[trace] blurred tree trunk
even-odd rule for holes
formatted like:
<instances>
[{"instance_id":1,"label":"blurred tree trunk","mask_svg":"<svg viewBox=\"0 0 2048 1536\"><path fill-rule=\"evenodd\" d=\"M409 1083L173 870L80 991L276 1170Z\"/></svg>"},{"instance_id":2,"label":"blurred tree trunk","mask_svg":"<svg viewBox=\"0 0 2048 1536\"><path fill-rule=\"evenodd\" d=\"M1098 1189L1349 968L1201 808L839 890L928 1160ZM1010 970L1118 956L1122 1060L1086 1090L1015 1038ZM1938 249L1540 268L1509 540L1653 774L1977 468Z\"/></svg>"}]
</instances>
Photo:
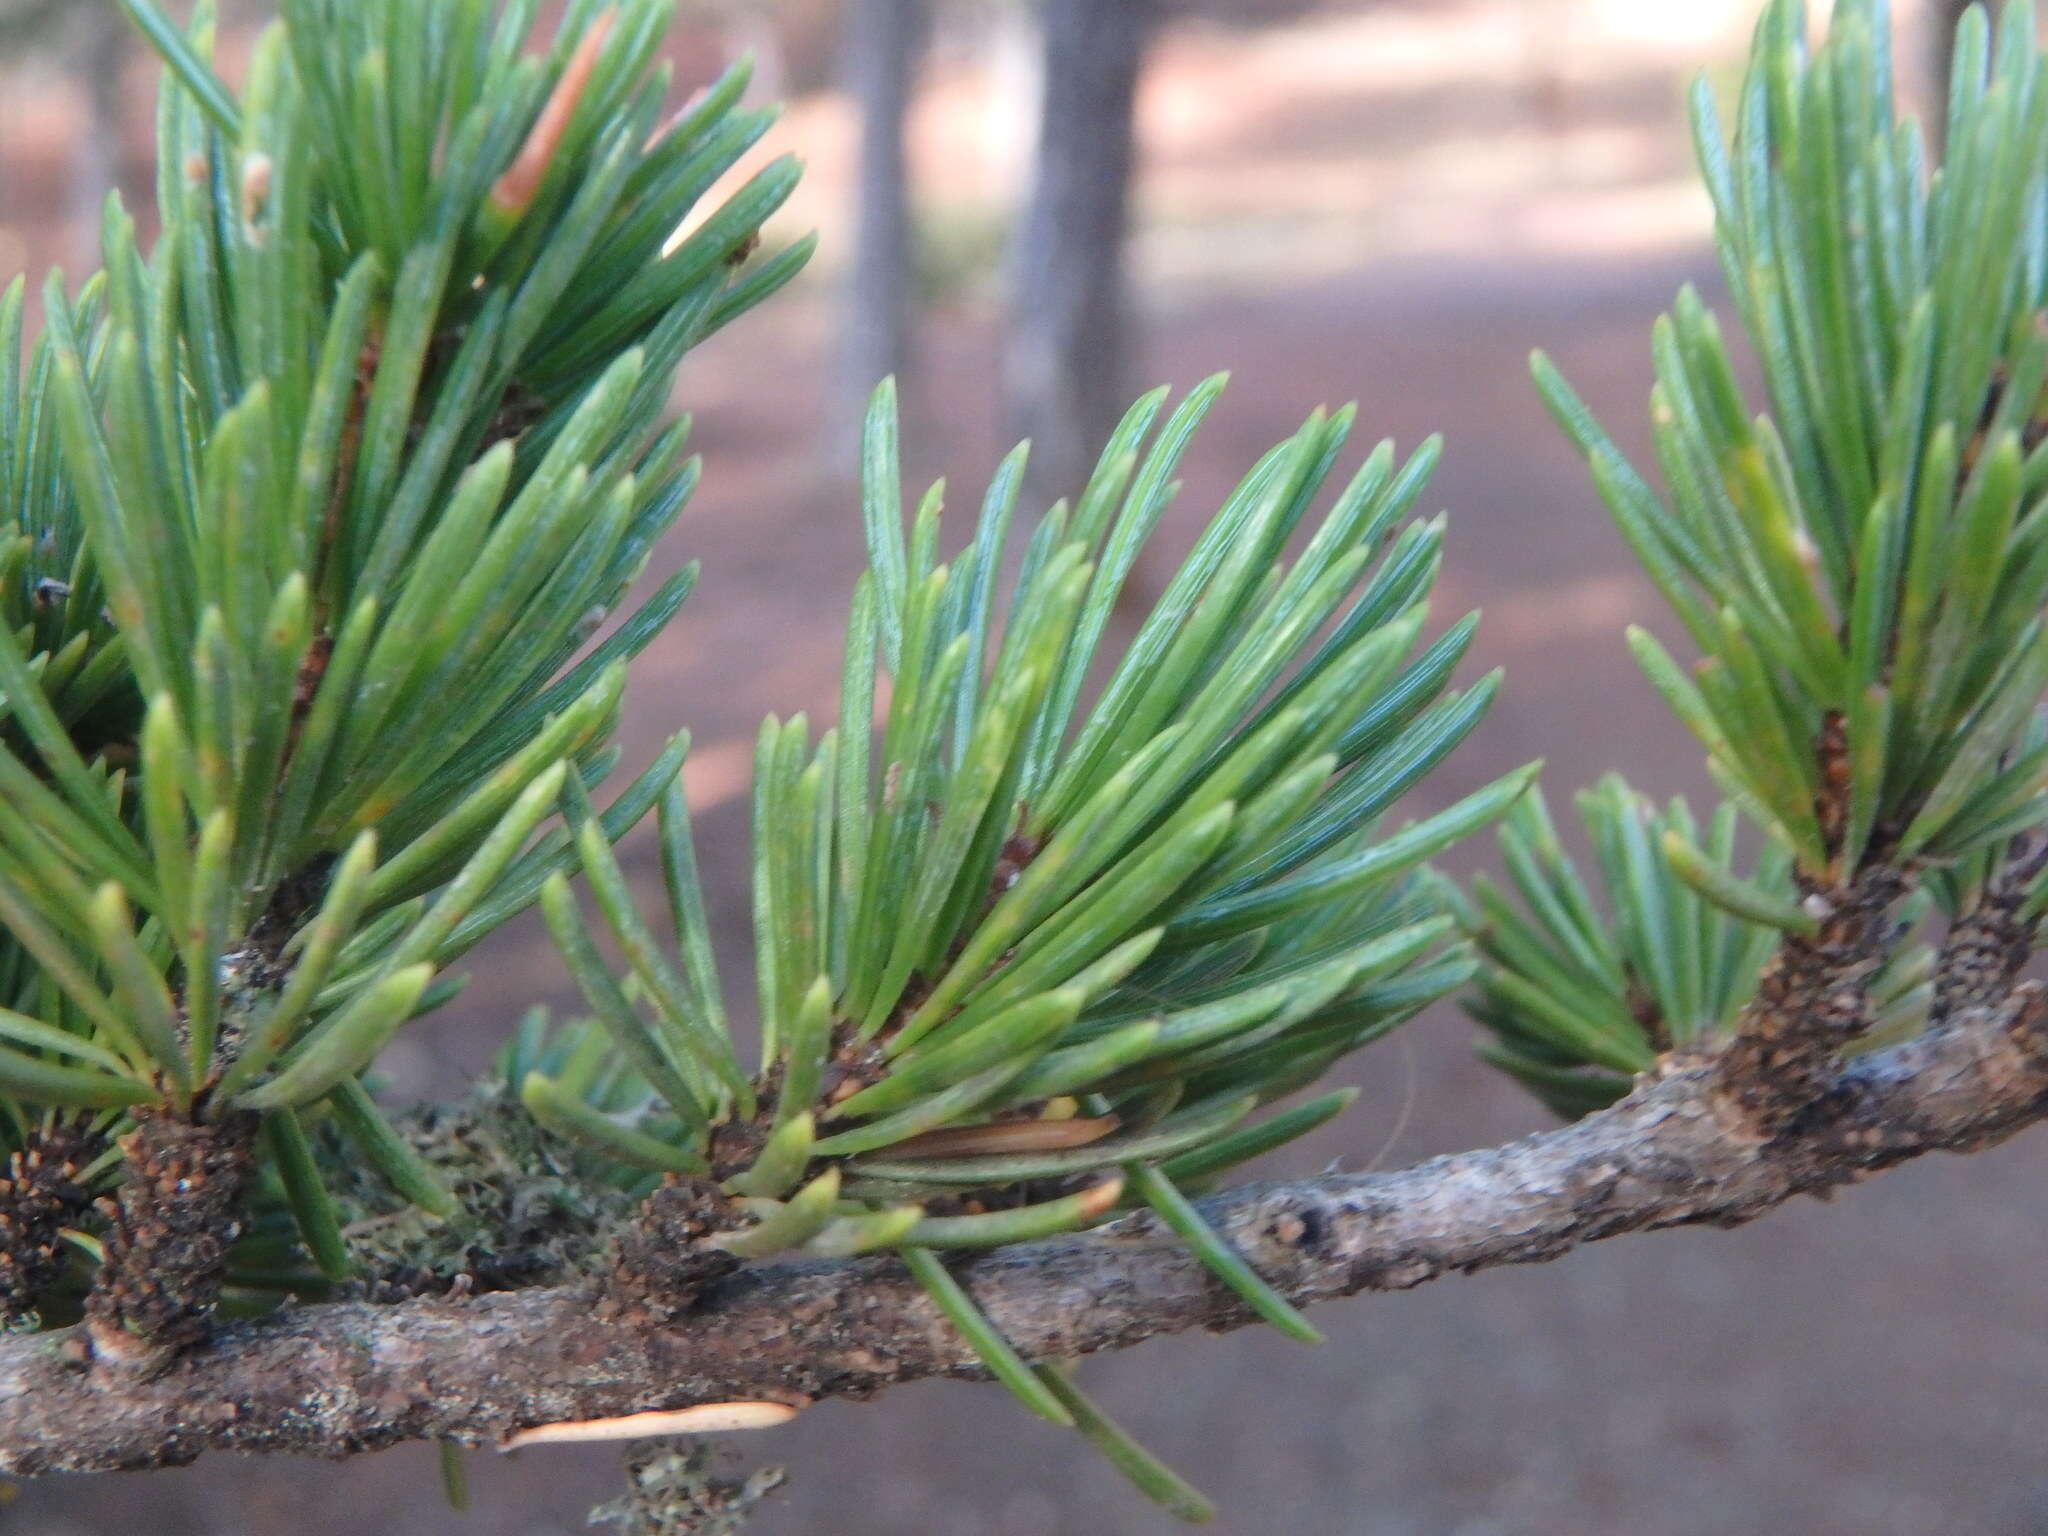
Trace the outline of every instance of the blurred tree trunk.
<instances>
[{"instance_id":1,"label":"blurred tree trunk","mask_svg":"<svg viewBox=\"0 0 2048 1536\"><path fill-rule=\"evenodd\" d=\"M1101 444L1127 403L1128 335L1124 258L1135 157L1135 99L1139 75L1156 16L1154 0L1041 0L1044 58L1042 109L1034 185L1016 244L1013 303L1005 345L1004 380L1012 429L1033 439L1032 482L1043 499L1078 491Z\"/></svg>"},{"instance_id":2,"label":"blurred tree trunk","mask_svg":"<svg viewBox=\"0 0 2048 1536\"><path fill-rule=\"evenodd\" d=\"M69 212L76 265L87 272L99 264L99 227L106 196L120 187L124 158L122 80L132 40L130 23L112 0L98 0L77 8L69 49L71 65L82 84L87 106L85 127L74 150Z\"/></svg>"},{"instance_id":3,"label":"blurred tree trunk","mask_svg":"<svg viewBox=\"0 0 2048 1536\"><path fill-rule=\"evenodd\" d=\"M841 448L855 442L866 398L881 377L902 371L907 361L913 276L912 237L906 157L906 120L929 20L926 0L848 0L844 51L848 89L861 112L856 242L845 301L838 437ZM851 455L839 454L835 462L852 464Z\"/></svg>"},{"instance_id":4,"label":"blurred tree trunk","mask_svg":"<svg viewBox=\"0 0 2048 1536\"><path fill-rule=\"evenodd\" d=\"M1946 125L1944 112L1953 60L1955 33L1963 14L1975 0L1925 0L1925 23L1930 106L1924 118L1928 142L1937 151L1942 148Z\"/></svg>"},{"instance_id":5,"label":"blurred tree trunk","mask_svg":"<svg viewBox=\"0 0 2048 1536\"><path fill-rule=\"evenodd\" d=\"M114 0L0 0L0 52L10 66L36 56L68 48L73 34L64 24L75 15L96 11L102 4L107 12L117 14ZM47 217L48 210L22 206L6 196L10 189L0 184L0 203L13 221L29 217ZM72 182L71 206L63 208L61 215L75 227L76 189L87 169L82 164ZM91 270L98 265L96 248L83 252L82 270ZM76 66L75 49L64 60L67 74ZM97 99L88 106L97 116ZM97 208L92 210L96 228Z\"/></svg>"}]
</instances>

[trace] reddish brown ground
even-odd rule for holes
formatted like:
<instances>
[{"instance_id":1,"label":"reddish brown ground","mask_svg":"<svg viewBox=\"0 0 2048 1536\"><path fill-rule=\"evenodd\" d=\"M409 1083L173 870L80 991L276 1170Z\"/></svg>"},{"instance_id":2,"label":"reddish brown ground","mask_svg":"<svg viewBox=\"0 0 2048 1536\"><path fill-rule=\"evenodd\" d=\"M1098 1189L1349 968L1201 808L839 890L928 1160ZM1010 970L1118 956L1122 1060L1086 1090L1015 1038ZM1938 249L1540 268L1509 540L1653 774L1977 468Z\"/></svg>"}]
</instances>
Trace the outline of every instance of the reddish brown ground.
<instances>
[{"instance_id":1,"label":"reddish brown ground","mask_svg":"<svg viewBox=\"0 0 2048 1536\"><path fill-rule=\"evenodd\" d=\"M1455 513L1438 618L1486 608L1473 669L1506 663L1510 683L1483 730L1416 800L1437 805L1512 764L1544 756L1554 799L1611 767L1660 792L1700 789L1696 756L1629 667L1618 630L1657 611L1525 382L1526 349L1547 345L1610 420L1641 421L1649 319L1683 278L1711 279L1696 195L1685 190L1675 63L1726 56L1744 6L1492 1L1318 21L1251 41L1198 32L1175 44L1148 99L1146 376L1186 384L1223 365L1236 381L1190 464L1183 514L1209 510L1234 473L1318 401L1357 398L1370 435L1451 434L1431 503ZM1134 1431L1219 1497L1219 1530L1265 1536L2009 1536L2048 1531L2048 1330L2041 1322L2048 1146L2031 1138L1993 1155L1903 1170L1833 1205L1790 1210L1750 1230L1631 1239L1528 1273L1498 1273L1329 1310L1321 1351L1261 1333L1169 1341L1088 1367L1084 1380ZM691 362L680 397L698 411L707 485L665 554L705 562L701 593L641 669L629 750L642 759L664 729L689 724L708 873L728 937L744 926L742 806L752 728L766 709L830 714L840 612L858 553L852 507L805 451L824 409L825 315L815 291L721 340ZM1080 1445L981 1387L934 1384L867 1406L831 1404L743 1449L792 1464L793 1486L756 1528L765 1536L1129 1536L1168 1530ZM475 1459L476 1511L457 1517L440 1505L432 1451L417 1446L346 1466L263 1464L31 1488L0 1519L9 1536L570 1532L616 1485L616 1459L599 1448ZM1465 1023L1445 1009L1359 1059L1360 1106L1272 1171L1399 1162L1537 1129L1541 1112L1471 1060ZM991 330L970 306L932 323L906 424L917 466L950 473L963 504L993 459ZM446 1087L485 1057L517 1004L564 988L530 929L480 955L470 998L391 1063L412 1088ZM940 92L919 139L946 200L974 189L972 90ZM810 215L838 236L837 115L819 106L784 129L826 173Z\"/></svg>"}]
</instances>

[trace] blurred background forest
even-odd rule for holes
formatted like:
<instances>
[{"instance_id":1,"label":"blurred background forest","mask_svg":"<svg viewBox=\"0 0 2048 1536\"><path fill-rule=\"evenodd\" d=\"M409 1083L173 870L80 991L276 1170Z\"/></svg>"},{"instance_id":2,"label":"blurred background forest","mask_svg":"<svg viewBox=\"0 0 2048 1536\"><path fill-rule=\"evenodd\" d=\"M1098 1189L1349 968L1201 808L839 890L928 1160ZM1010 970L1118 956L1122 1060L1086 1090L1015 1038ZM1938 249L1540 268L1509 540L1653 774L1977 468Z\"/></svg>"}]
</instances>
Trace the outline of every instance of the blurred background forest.
<instances>
[{"instance_id":1,"label":"blurred background forest","mask_svg":"<svg viewBox=\"0 0 2048 1536\"><path fill-rule=\"evenodd\" d=\"M689 781L727 940L744 937L745 809L754 729L764 711L832 713L842 608L860 558L847 429L867 386L885 370L904 378L906 459L971 503L1002 448L1027 431L1039 442L1039 494L1070 490L1104 415L1145 385L1233 369L1235 383L1190 458L1169 545L1316 402L1361 401L1361 438L1450 436L1430 505L1453 513L1435 624L1485 609L1470 668L1509 667L1508 686L1482 730L1417 795L1433 807L1539 755L1555 802L1612 767L1653 793L1704 792L1697 754L1632 670L1620 628L1662 615L1525 380L1527 349L1548 347L1632 450L1644 446L1649 321L1686 279L1717 295L1707 207L1692 178L1681 92L1692 73L1733 84L1754 0L685 0L673 51L680 93L744 49L757 57L756 97L791 102L760 154L796 150L811 170L780 231L822 230L821 257L798 289L691 357L677 403L695 413L707 479L656 568L701 558L703 586L635 675L629 762L680 723L696 732ZM1219 1498L1219 1530L1274 1536L1750 1536L2015 1536L2048 1531L2048 1332L2041 1325L2048 1145L2033 1138L1981 1157L1902 1170L1872 1189L1730 1234L1678 1233L1330 1310L1321 1351L1263 1333L1166 1341L1086 1368L1111 1411ZM1072 1438L1030 1420L992 1388L923 1385L871 1405L830 1404L732 1452L791 1465L792 1483L752 1528L765 1536L1135 1536L1169 1529ZM446 1509L431 1449L411 1447L340 1466L270 1462L26 1488L0 1514L7 1536L572 1532L618 1485L617 1458L601 1448L473 1458L474 1510ZM110 0L0 0L0 270L90 267L96 209L111 187L146 204L154 66L129 40ZM1402 1163L1535 1130L1543 1112L1471 1059L1471 1027L1446 1008L1363 1054L1360 1105L1270 1171ZM388 1056L397 1096L458 1092L528 1001L569 1001L536 923L479 956L469 992ZM1900 76L1923 102L1943 54L1946 0L1896 0ZM246 50L259 0L226 0L225 70Z\"/></svg>"}]
</instances>

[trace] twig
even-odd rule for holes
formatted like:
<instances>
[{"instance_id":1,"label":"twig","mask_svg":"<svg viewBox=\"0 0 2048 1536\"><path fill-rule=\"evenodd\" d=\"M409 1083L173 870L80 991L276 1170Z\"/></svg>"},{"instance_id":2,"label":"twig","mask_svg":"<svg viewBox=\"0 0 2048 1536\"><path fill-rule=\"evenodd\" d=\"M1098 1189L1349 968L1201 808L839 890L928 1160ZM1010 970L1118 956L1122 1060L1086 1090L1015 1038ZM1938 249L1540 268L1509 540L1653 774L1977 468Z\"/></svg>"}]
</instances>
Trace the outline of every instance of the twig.
<instances>
[{"instance_id":1,"label":"twig","mask_svg":"<svg viewBox=\"0 0 2048 1536\"><path fill-rule=\"evenodd\" d=\"M919 1377L976 1375L975 1358L898 1263L864 1260L776 1263L718 1279L683 1316L600 1319L582 1290L550 1289L391 1305L335 1304L289 1309L268 1320L230 1328L150 1381L78 1368L59 1333L0 1343L0 1466L18 1475L187 1463L208 1450L343 1456L417 1438L492 1444L527 1426L732 1401L864 1396ZM1718 1089L1715 1063L1680 1063L1607 1111L1503 1146L1438 1159L1403 1171L1245 1187L1205 1202L1205 1215L1289 1299L1306 1304L1364 1291L1407 1289L1450 1273L1553 1259L1597 1238L1687 1224L1740 1225L1802 1194L1821 1194L1928 1151L1976 1151L2048 1116L2048 1033L2040 991L2028 985L1912 1042L1857 1059L1785 1130L1768 1137ZM1089 1235L1001 1249L962 1272L979 1304L1027 1358L1056 1358L1127 1347L1161 1334L1244 1325L1248 1311L1150 1217L1136 1216Z\"/></svg>"}]
</instances>

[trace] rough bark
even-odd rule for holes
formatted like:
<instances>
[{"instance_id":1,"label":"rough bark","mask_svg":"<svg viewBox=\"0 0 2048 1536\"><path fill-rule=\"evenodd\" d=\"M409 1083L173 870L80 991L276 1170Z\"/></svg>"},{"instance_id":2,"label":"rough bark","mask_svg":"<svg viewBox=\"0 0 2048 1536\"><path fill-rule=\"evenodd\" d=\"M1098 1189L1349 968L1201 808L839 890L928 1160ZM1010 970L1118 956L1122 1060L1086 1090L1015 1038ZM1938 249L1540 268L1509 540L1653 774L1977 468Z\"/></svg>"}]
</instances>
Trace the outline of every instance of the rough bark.
<instances>
[{"instance_id":1,"label":"rough bark","mask_svg":"<svg viewBox=\"0 0 2048 1536\"><path fill-rule=\"evenodd\" d=\"M703 1180L675 1179L654 1192L644 1203L637 1220L623 1235L596 1306L605 1318L640 1323L670 1319L692 1308L708 1285L739 1267L739 1259L704 1244L730 1206L714 1184Z\"/></svg>"},{"instance_id":2,"label":"rough bark","mask_svg":"<svg viewBox=\"0 0 2048 1536\"><path fill-rule=\"evenodd\" d=\"M1075 494L1089 469L1088 453L1110 435L1127 400L1128 323L1124 258L1134 166L1136 88L1155 19L1154 0L1043 0L1044 61L1042 109L1035 181L1015 249L1013 310L1006 339L1005 382L1014 433L1033 441L1032 481L1045 497Z\"/></svg>"},{"instance_id":3,"label":"rough bark","mask_svg":"<svg viewBox=\"0 0 2048 1536\"><path fill-rule=\"evenodd\" d=\"M554 1289L392 1305L339 1304L290 1309L267 1321L222 1330L211 1346L147 1381L80 1367L59 1333L0 1343L0 1466L18 1475L183 1464L210 1450L345 1455L422 1437L493 1443L519 1427L733 1399L799 1400L868 1394L925 1376L978 1374L973 1355L893 1261L789 1262L742 1270L707 1287L694 1310L670 1321L598 1318L585 1291ZM1991 1009L1976 1009L1910 1043L1857 1059L1780 1132L1767 1136L1721 1089L1717 1062L1680 1062L1606 1112L1496 1148L1445 1157L1402 1171L1246 1187L1207 1201L1206 1213L1252 1262L1298 1303L1415 1286L1450 1273L1557 1258L1589 1240L1686 1224L1740 1225L1802 1194L1819 1195L1925 1152L1978 1150L2048 1115L2048 1012L2038 988L2023 986ZM1126 1347L1160 1334L1246 1324L1244 1306L1150 1218L1138 1216L1085 1236L1000 1249L964 1271L977 1300L1027 1356L1060 1357Z\"/></svg>"},{"instance_id":4,"label":"rough bark","mask_svg":"<svg viewBox=\"0 0 2048 1536\"><path fill-rule=\"evenodd\" d=\"M59 1278L64 1262L61 1228L77 1223L92 1201L83 1175L103 1148L103 1143L71 1123L61 1121L31 1130L7 1159L4 1177L0 1177L0 1327L33 1312L40 1296Z\"/></svg>"},{"instance_id":5,"label":"rough bark","mask_svg":"<svg viewBox=\"0 0 2048 1536\"><path fill-rule=\"evenodd\" d=\"M1814 935L1789 935L1762 974L1757 991L1724 1055L1721 1076L1725 1091L1738 1108L1768 1133L1802 1112L1826 1090L1839 1052L1868 1031L1872 1020L1868 984L1892 946L1892 908L1906 887L1900 874L1879 865L1862 873L1848 889L1810 889L1805 902L1820 920Z\"/></svg>"},{"instance_id":6,"label":"rough bark","mask_svg":"<svg viewBox=\"0 0 2048 1536\"><path fill-rule=\"evenodd\" d=\"M1937 966L1932 1018L1941 1022L1968 1008L1981 1006L2010 989L2036 948L2040 920L2025 917L2023 909L2030 885L2048 863L2048 837L2032 832L2013 842L2002 864L1979 895L1975 905L1956 919L1943 941Z\"/></svg>"},{"instance_id":7,"label":"rough bark","mask_svg":"<svg viewBox=\"0 0 2048 1536\"><path fill-rule=\"evenodd\" d=\"M108 1222L104 1259L86 1306L91 1355L102 1364L150 1374L162 1369L173 1355L204 1343L211 1335L213 1310L226 1279L229 1251L240 1232L242 1201L253 1163L258 1117L238 1112L212 1122L193 1121L163 1110L137 1110L136 1129L119 1141L126 1158L119 1194L99 1202Z\"/></svg>"}]
</instances>

